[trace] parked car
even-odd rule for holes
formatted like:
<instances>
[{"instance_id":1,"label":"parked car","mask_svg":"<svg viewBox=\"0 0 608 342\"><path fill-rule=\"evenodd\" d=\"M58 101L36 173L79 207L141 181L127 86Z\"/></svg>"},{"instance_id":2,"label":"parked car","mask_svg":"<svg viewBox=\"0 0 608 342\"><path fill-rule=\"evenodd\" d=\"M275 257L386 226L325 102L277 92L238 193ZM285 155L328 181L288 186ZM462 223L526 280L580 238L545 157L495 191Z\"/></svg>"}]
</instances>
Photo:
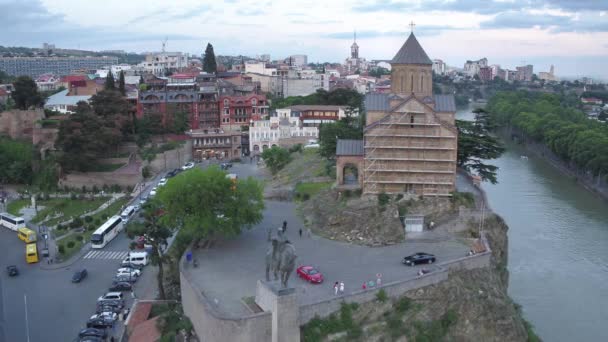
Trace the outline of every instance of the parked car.
<instances>
[{"instance_id":1,"label":"parked car","mask_svg":"<svg viewBox=\"0 0 608 342\"><path fill-rule=\"evenodd\" d=\"M96 309L97 314L106 313L118 313L120 312L122 308L119 306L105 305L105 302L104 305L98 305Z\"/></svg>"},{"instance_id":2,"label":"parked car","mask_svg":"<svg viewBox=\"0 0 608 342\"><path fill-rule=\"evenodd\" d=\"M116 276L124 275L134 277L139 277L139 276L141 272L137 270L129 269L119 269L116 274Z\"/></svg>"},{"instance_id":3,"label":"parked car","mask_svg":"<svg viewBox=\"0 0 608 342\"><path fill-rule=\"evenodd\" d=\"M102 338L106 338L107 336L107 332L105 329L85 328L79 332L79 337L92 336Z\"/></svg>"},{"instance_id":4,"label":"parked car","mask_svg":"<svg viewBox=\"0 0 608 342\"><path fill-rule=\"evenodd\" d=\"M99 297L98 299L98 303L99 302L106 300L122 300L123 298L123 296L121 292L109 292L104 295Z\"/></svg>"},{"instance_id":5,"label":"parked car","mask_svg":"<svg viewBox=\"0 0 608 342\"><path fill-rule=\"evenodd\" d=\"M168 178L161 178L158 184L159 187L162 186L166 185L168 180L166 179Z\"/></svg>"},{"instance_id":6,"label":"parked car","mask_svg":"<svg viewBox=\"0 0 608 342\"><path fill-rule=\"evenodd\" d=\"M16 265L11 265L7 266L7 272L10 277L18 276L19 272L17 268Z\"/></svg>"},{"instance_id":7,"label":"parked car","mask_svg":"<svg viewBox=\"0 0 608 342\"><path fill-rule=\"evenodd\" d=\"M101 337L95 336L84 336L76 339L75 342L104 342L105 340L106 339Z\"/></svg>"},{"instance_id":8,"label":"parked car","mask_svg":"<svg viewBox=\"0 0 608 342\"><path fill-rule=\"evenodd\" d=\"M157 192L157 187L153 187L150 192L149 195L151 197L155 196Z\"/></svg>"},{"instance_id":9,"label":"parked car","mask_svg":"<svg viewBox=\"0 0 608 342\"><path fill-rule=\"evenodd\" d=\"M183 167L182 165L182 170L186 170L191 169L196 165L192 162L190 162L186 163Z\"/></svg>"},{"instance_id":10,"label":"parked car","mask_svg":"<svg viewBox=\"0 0 608 342\"><path fill-rule=\"evenodd\" d=\"M132 284L128 282L118 282L114 284L109 288L109 291L115 292L126 291L130 291L132 288Z\"/></svg>"},{"instance_id":11,"label":"parked car","mask_svg":"<svg viewBox=\"0 0 608 342\"><path fill-rule=\"evenodd\" d=\"M75 271L75 272L72 277L72 282L74 283L78 283L85 279L87 277L88 273L86 269L82 269Z\"/></svg>"},{"instance_id":12,"label":"parked car","mask_svg":"<svg viewBox=\"0 0 608 342\"><path fill-rule=\"evenodd\" d=\"M139 204L135 204L134 207L134 211L136 212L140 210L141 209L141 205Z\"/></svg>"},{"instance_id":13,"label":"parked car","mask_svg":"<svg viewBox=\"0 0 608 342\"><path fill-rule=\"evenodd\" d=\"M148 200L148 196L143 196L140 201L140 203L139 201L140 206L146 205L145 204L147 201Z\"/></svg>"},{"instance_id":14,"label":"parked car","mask_svg":"<svg viewBox=\"0 0 608 342\"><path fill-rule=\"evenodd\" d=\"M112 326L114 322L112 319L106 319L106 318L102 316L103 317L99 317L91 318L89 319L86 324L87 328L104 329Z\"/></svg>"},{"instance_id":15,"label":"parked car","mask_svg":"<svg viewBox=\"0 0 608 342\"><path fill-rule=\"evenodd\" d=\"M309 282L314 283L322 283L324 279L323 275L316 268L312 266L301 266L297 268L297 275L301 278Z\"/></svg>"},{"instance_id":16,"label":"parked car","mask_svg":"<svg viewBox=\"0 0 608 342\"><path fill-rule=\"evenodd\" d=\"M139 264L131 263L125 260L124 259L122 263L121 261L121 267L131 268L134 269L141 270L143 269L145 265L141 264Z\"/></svg>"},{"instance_id":17,"label":"parked car","mask_svg":"<svg viewBox=\"0 0 608 342\"><path fill-rule=\"evenodd\" d=\"M141 271L140 270L128 267L122 267L117 270L117 272L118 274L123 273L129 274L130 273L136 275L134 276L139 276L141 275Z\"/></svg>"},{"instance_id":18,"label":"parked car","mask_svg":"<svg viewBox=\"0 0 608 342\"><path fill-rule=\"evenodd\" d=\"M436 261L436 257L432 254L427 253L419 252L406 257L403 259L402 263L406 265L412 266L420 264L431 264L435 262Z\"/></svg>"},{"instance_id":19,"label":"parked car","mask_svg":"<svg viewBox=\"0 0 608 342\"><path fill-rule=\"evenodd\" d=\"M312 144L308 144L304 146L304 149L316 148L320 148L320 145L317 143L310 143Z\"/></svg>"},{"instance_id":20,"label":"parked car","mask_svg":"<svg viewBox=\"0 0 608 342\"><path fill-rule=\"evenodd\" d=\"M222 170L227 170L233 166L233 164L231 163L223 163L219 165Z\"/></svg>"},{"instance_id":21,"label":"parked car","mask_svg":"<svg viewBox=\"0 0 608 342\"><path fill-rule=\"evenodd\" d=\"M113 284L115 284L121 282L125 282L134 283L136 282L138 278L136 277L131 277L127 274L120 274L122 275L118 275L114 276L112 280Z\"/></svg>"},{"instance_id":22,"label":"parked car","mask_svg":"<svg viewBox=\"0 0 608 342\"><path fill-rule=\"evenodd\" d=\"M124 300L105 300L97 303L97 307L101 307L105 306L116 307L119 309L120 309L124 308Z\"/></svg>"}]
</instances>

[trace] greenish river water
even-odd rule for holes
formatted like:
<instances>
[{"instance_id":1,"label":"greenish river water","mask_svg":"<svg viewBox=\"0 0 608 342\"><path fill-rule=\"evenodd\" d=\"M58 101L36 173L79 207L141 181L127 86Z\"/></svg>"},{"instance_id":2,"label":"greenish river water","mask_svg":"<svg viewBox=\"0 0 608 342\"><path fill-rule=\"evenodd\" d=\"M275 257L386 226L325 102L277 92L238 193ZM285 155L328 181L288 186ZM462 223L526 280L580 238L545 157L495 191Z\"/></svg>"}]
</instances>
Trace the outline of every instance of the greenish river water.
<instances>
[{"instance_id":1,"label":"greenish river water","mask_svg":"<svg viewBox=\"0 0 608 342\"><path fill-rule=\"evenodd\" d=\"M494 185L485 182L482 186L487 194L490 207L505 220L509 227L509 269L510 273L509 294L517 303L521 304L525 318L533 324L538 335L545 341L608 341L608 202L580 186L571 178L561 173L544 160L529 153L516 144L508 143L506 153L492 163L499 167L498 184ZM472 119L472 113L468 109L457 112L458 119Z\"/></svg>"}]
</instances>

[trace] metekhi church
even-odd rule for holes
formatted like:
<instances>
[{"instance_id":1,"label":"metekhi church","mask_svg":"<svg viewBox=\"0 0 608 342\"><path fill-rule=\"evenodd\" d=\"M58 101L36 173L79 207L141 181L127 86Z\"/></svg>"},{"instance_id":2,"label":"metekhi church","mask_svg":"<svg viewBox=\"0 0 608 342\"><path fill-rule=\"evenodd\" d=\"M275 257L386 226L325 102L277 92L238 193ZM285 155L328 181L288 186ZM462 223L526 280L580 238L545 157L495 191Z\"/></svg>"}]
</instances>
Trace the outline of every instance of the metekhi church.
<instances>
[{"instance_id":1,"label":"metekhi church","mask_svg":"<svg viewBox=\"0 0 608 342\"><path fill-rule=\"evenodd\" d=\"M370 93L365 96L366 122L363 140L339 140L337 146L337 186L346 188L360 187L365 194L385 193L389 194L412 193L424 196L450 196L455 189L458 132L455 123L455 103L453 95L433 95L432 62L412 32L391 62L391 93Z\"/></svg>"}]
</instances>

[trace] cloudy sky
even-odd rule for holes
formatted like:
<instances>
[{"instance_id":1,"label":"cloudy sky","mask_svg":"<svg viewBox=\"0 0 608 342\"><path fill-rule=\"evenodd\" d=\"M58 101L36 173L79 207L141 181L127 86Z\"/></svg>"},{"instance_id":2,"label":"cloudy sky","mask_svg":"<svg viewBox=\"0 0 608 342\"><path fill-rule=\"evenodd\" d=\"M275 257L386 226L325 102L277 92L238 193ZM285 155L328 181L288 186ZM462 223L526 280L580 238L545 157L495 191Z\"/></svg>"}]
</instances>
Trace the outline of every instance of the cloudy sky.
<instances>
[{"instance_id":1,"label":"cloudy sky","mask_svg":"<svg viewBox=\"0 0 608 342\"><path fill-rule=\"evenodd\" d=\"M409 34L409 21L416 22L414 32L431 58L439 58L452 65L461 67L465 60L487 57L490 63L512 68L524 62L535 65L535 72L546 70L554 63L559 76L589 75L608 79L608 0L313 0L113 0L93 1L71 0L0 0L0 45L38 47L44 42L55 43L58 47L96 50L115 49L138 52L160 50L162 40L167 37L169 50L201 54L207 42L212 42L217 54L256 56L268 52L274 59L292 54L307 54L310 61L341 61L348 56L355 28L361 56L370 59L391 59Z\"/></svg>"}]
</instances>

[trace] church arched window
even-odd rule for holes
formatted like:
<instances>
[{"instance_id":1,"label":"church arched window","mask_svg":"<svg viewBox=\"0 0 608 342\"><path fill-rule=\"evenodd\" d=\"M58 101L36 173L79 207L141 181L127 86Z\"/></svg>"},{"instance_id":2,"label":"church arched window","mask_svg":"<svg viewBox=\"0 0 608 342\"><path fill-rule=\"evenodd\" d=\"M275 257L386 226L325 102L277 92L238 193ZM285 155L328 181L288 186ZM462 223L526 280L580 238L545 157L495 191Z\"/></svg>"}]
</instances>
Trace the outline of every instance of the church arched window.
<instances>
[{"instance_id":1,"label":"church arched window","mask_svg":"<svg viewBox=\"0 0 608 342\"><path fill-rule=\"evenodd\" d=\"M411 89L412 94L414 91L414 85L413 72L411 75L411 83L410 81Z\"/></svg>"},{"instance_id":2,"label":"church arched window","mask_svg":"<svg viewBox=\"0 0 608 342\"><path fill-rule=\"evenodd\" d=\"M420 77L420 91L424 91L423 83L423 79L424 77L422 74Z\"/></svg>"}]
</instances>

